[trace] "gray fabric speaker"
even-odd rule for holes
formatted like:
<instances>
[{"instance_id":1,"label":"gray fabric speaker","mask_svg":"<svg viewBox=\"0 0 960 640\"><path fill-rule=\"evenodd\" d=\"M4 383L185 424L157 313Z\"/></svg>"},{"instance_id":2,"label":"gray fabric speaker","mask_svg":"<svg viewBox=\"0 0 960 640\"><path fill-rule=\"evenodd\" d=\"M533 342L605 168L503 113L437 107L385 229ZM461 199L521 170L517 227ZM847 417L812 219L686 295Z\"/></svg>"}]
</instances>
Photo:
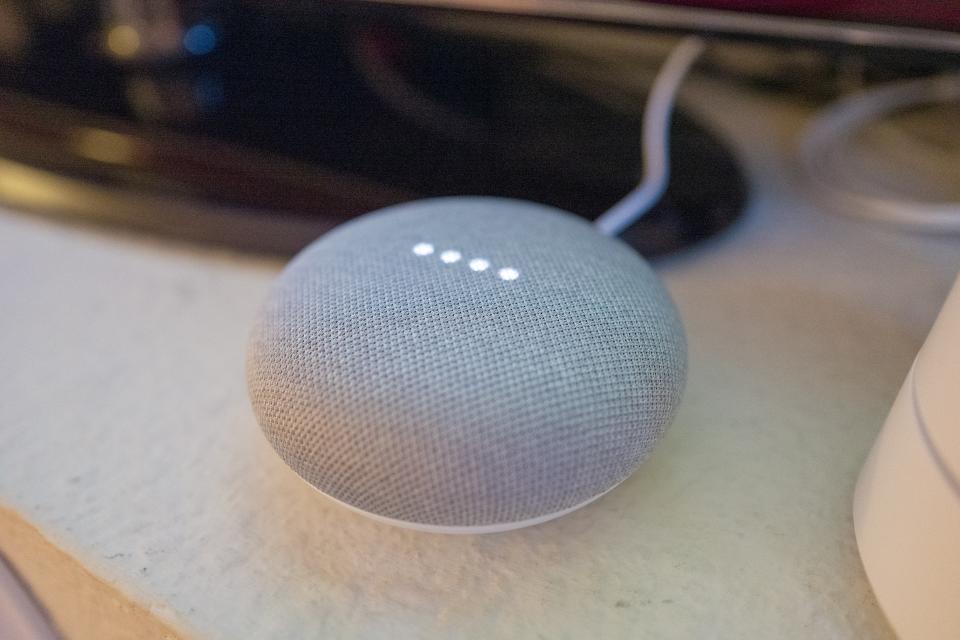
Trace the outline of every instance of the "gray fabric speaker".
<instances>
[{"instance_id":1,"label":"gray fabric speaker","mask_svg":"<svg viewBox=\"0 0 960 640\"><path fill-rule=\"evenodd\" d=\"M446 198L403 204L363 216L330 232L298 254L278 279L253 330L248 357L248 384L253 407L267 439L286 462L309 483L345 505L391 523L438 531L494 531L540 522L580 507L619 484L645 459L671 421L685 384L686 352L684 333L672 302L645 261L623 242L602 236L586 221L561 211L532 203L492 198Z\"/></svg>"}]
</instances>

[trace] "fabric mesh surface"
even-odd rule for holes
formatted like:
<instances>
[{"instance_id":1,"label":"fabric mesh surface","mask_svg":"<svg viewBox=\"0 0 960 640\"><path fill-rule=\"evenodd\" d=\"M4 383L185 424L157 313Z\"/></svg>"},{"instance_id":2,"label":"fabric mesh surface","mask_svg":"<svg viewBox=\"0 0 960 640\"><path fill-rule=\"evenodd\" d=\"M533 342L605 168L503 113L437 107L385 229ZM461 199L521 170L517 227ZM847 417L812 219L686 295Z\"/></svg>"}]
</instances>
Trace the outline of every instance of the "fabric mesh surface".
<instances>
[{"instance_id":1,"label":"fabric mesh surface","mask_svg":"<svg viewBox=\"0 0 960 640\"><path fill-rule=\"evenodd\" d=\"M624 479L643 461L667 427L678 404L685 381L686 353L684 334L672 302L642 258L622 242L599 235L585 220L536 204L488 198L454 198L423 201L385 209L342 226L313 243L292 261L275 285L252 332L247 365L251 402L268 441L295 471L326 494L365 511L413 523L446 526L481 526L526 520L570 508L597 495ZM490 261L487 270L473 271L468 264L474 257ZM461 260L446 264L439 256L449 249L461 253ZM419 256L412 249L419 243L431 244L434 253ZM510 282L497 275L508 266L520 275Z\"/></svg>"}]
</instances>

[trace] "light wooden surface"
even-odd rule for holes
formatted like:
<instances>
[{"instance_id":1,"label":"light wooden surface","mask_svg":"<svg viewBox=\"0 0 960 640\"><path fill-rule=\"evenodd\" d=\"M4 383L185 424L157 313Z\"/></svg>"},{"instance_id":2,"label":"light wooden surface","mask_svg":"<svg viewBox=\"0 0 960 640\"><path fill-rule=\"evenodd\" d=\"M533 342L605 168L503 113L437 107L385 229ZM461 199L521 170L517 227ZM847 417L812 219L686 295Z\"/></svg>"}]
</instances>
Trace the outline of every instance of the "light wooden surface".
<instances>
[{"instance_id":1,"label":"light wooden surface","mask_svg":"<svg viewBox=\"0 0 960 640\"><path fill-rule=\"evenodd\" d=\"M247 328L280 262L60 223L0 210L0 506L0 518L19 519L37 527L49 550L62 549L101 581L185 637L210 638L820 638L891 638L859 564L851 523L851 491L865 455L960 265L960 241L913 235L825 214L804 198L793 178L793 140L808 113L791 102L695 81L684 98L737 146L756 190L746 218L719 238L655 265L679 305L690 339L690 381L678 418L655 454L634 476L602 500L563 519L526 530L481 537L444 537L388 528L336 507L297 479L274 455L260 435L246 398L243 367ZM13 561L31 567L47 553L36 544Z\"/></svg>"}]
</instances>

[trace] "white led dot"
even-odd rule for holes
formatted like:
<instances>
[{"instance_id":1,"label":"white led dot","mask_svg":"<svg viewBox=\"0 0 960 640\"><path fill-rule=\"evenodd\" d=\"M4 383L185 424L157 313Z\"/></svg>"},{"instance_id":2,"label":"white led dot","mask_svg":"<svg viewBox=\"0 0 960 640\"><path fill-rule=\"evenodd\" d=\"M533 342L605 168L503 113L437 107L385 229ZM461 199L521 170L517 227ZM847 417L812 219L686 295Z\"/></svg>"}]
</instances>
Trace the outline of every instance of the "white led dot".
<instances>
[{"instance_id":1,"label":"white led dot","mask_svg":"<svg viewBox=\"0 0 960 640\"><path fill-rule=\"evenodd\" d=\"M455 263L461 260L462 256L460 252L455 250L447 250L440 253L440 258L444 263L449 264Z\"/></svg>"},{"instance_id":2,"label":"white led dot","mask_svg":"<svg viewBox=\"0 0 960 640\"><path fill-rule=\"evenodd\" d=\"M426 256L430 255L434 253L434 248L432 244L426 243L417 243L413 248L413 253L419 256Z\"/></svg>"},{"instance_id":3,"label":"white led dot","mask_svg":"<svg viewBox=\"0 0 960 640\"><path fill-rule=\"evenodd\" d=\"M489 268L490 264L486 259L480 258L475 258L470 260L468 264L470 269L476 272L484 271Z\"/></svg>"},{"instance_id":4,"label":"white led dot","mask_svg":"<svg viewBox=\"0 0 960 640\"><path fill-rule=\"evenodd\" d=\"M519 271L511 267L505 267L498 270L498 276L503 280L507 281L511 281L515 280L520 276Z\"/></svg>"}]
</instances>

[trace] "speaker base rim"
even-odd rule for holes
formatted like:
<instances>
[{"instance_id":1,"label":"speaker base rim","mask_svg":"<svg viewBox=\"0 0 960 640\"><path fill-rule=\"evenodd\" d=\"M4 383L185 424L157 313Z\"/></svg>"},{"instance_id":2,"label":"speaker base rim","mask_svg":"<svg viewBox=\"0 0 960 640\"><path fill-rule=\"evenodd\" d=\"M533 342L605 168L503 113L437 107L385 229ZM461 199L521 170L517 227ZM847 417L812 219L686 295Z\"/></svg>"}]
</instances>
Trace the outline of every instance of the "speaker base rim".
<instances>
[{"instance_id":1,"label":"speaker base rim","mask_svg":"<svg viewBox=\"0 0 960 640\"><path fill-rule=\"evenodd\" d=\"M486 525L468 526L446 525L434 525L401 520L385 516L364 510L331 496L315 486L298 474L294 473L297 477L315 491L327 499L357 514L381 523L400 528L426 533L450 535L469 535L499 533L538 525L567 515L598 500L620 485L626 478L618 482L602 492L582 502L570 507L543 515L523 520Z\"/></svg>"}]
</instances>

